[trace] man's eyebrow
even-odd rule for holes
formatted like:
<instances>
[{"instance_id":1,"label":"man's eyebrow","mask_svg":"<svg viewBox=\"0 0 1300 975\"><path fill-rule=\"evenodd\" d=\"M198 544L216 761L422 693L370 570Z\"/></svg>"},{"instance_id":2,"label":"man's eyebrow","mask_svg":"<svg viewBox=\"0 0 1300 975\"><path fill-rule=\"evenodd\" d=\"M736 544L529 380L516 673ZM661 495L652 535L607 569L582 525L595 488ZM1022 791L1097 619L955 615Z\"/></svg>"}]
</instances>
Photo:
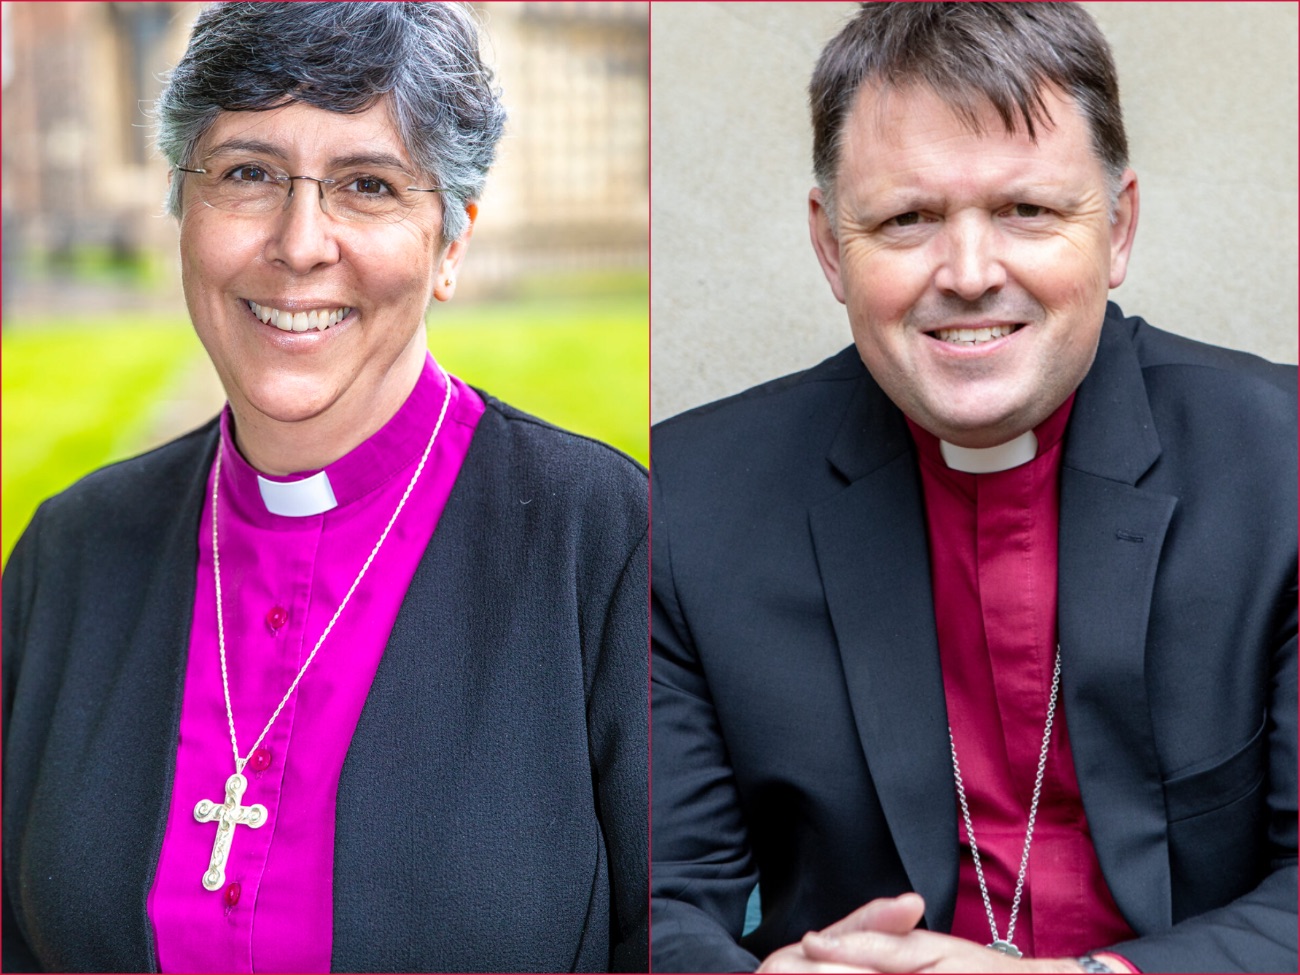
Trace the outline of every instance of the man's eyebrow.
<instances>
[{"instance_id":1,"label":"man's eyebrow","mask_svg":"<svg viewBox=\"0 0 1300 975\"><path fill-rule=\"evenodd\" d=\"M396 155L387 151L368 149L331 158L327 166L332 170L342 168L371 167L397 169L409 174L413 171L410 164ZM267 141L242 138L232 138L212 147L206 155L212 156L237 153L250 153L265 156L270 156L282 161L287 160L288 153L281 147Z\"/></svg>"},{"instance_id":2,"label":"man's eyebrow","mask_svg":"<svg viewBox=\"0 0 1300 975\"><path fill-rule=\"evenodd\" d=\"M860 208L865 215L887 217L900 213L945 207L949 201L943 192L934 192L921 188L897 187L882 191L870 199L863 202ZM1076 189L1038 180L1013 180L987 192L986 198L1001 203L1022 201L1026 199L1047 201L1059 206L1077 205L1079 193Z\"/></svg>"}]
</instances>

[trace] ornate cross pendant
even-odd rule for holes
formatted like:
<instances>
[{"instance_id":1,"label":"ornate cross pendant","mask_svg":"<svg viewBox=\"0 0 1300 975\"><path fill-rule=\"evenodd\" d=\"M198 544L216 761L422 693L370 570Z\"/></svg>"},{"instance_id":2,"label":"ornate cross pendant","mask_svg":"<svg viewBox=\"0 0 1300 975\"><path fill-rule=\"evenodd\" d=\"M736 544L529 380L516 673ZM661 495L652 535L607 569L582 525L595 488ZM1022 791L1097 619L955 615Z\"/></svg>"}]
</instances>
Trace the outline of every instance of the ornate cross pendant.
<instances>
[{"instance_id":1,"label":"ornate cross pendant","mask_svg":"<svg viewBox=\"0 0 1300 975\"><path fill-rule=\"evenodd\" d=\"M1022 954L1018 948L1011 942L1003 939L995 939L988 947L996 951L1014 958L1021 958Z\"/></svg>"},{"instance_id":2,"label":"ornate cross pendant","mask_svg":"<svg viewBox=\"0 0 1300 975\"><path fill-rule=\"evenodd\" d=\"M210 891L216 891L224 885L225 873L235 826L246 825L252 828L260 828L267 820L268 814L264 804L254 804L246 807L239 804L247 786L247 780L242 774L236 773L228 778L225 787L225 802L220 805L205 799L197 803L194 814L196 820L201 823L215 821L219 823L213 846L209 867L202 880L203 886Z\"/></svg>"}]
</instances>

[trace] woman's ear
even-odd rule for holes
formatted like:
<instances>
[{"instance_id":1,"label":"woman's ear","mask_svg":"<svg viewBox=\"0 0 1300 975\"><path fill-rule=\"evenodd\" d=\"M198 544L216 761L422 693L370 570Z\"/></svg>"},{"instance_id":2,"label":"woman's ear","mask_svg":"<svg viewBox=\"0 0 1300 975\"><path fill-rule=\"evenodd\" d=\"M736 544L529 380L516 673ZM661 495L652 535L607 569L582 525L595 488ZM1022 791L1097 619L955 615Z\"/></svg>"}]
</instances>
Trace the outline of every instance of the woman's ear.
<instances>
[{"instance_id":1,"label":"woman's ear","mask_svg":"<svg viewBox=\"0 0 1300 975\"><path fill-rule=\"evenodd\" d=\"M434 297L440 301L449 301L454 294L459 267L465 256L478 214L477 202L471 201L465 204L465 212L468 219L467 226L458 238L447 246L438 265L434 290Z\"/></svg>"}]
</instances>

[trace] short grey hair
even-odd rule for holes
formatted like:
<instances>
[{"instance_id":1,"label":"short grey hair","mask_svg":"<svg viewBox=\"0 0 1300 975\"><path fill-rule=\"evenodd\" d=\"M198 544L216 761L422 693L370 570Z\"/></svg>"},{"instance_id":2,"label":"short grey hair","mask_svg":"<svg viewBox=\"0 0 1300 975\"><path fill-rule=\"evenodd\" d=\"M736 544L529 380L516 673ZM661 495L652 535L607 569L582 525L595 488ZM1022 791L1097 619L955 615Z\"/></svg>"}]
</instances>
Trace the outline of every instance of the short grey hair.
<instances>
[{"instance_id":1,"label":"short grey hair","mask_svg":"<svg viewBox=\"0 0 1300 975\"><path fill-rule=\"evenodd\" d=\"M195 23L185 55L172 72L155 108L157 146L171 165L191 165L196 146L221 111L263 111L299 102L334 112L357 113L386 98L404 148L423 176L442 188L443 242L458 239L468 226L465 204L480 198L507 115L490 71L480 57L478 26L467 4L436 2L224 2L205 7ZM173 179L166 202L169 214L180 217L180 179Z\"/></svg>"},{"instance_id":2,"label":"short grey hair","mask_svg":"<svg viewBox=\"0 0 1300 975\"><path fill-rule=\"evenodd\" d=\"M1071 98L1089 125L1094 150L1106 172L1113 203L1129 158L1116 70L1108 43L1091 17L1079 4L1071 2L867 2L822 52L808 88L814 133L813 160L815 176L833 220L835 182L843 141L843 131L857 92L865 82L896 88L919 84L935 92L968 124L978 129L980 107L991 105L1009 134L1021 125L1032 140L1037 124L1050 122L1043 96L1045 87L1055 87Z\"/></svg>"}]
</instances>

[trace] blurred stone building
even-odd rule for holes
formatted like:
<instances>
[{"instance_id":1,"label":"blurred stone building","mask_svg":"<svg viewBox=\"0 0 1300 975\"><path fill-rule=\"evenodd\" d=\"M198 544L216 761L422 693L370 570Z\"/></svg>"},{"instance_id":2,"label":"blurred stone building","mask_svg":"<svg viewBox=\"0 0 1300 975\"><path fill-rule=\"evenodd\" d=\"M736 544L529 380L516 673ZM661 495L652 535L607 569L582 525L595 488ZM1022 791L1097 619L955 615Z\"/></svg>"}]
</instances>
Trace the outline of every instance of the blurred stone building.
<instances>
[{"instance_id":1,"label":"blurred stone building","mask_svg":"<svg viewBox=\"0 0 1300 975\"><path fill-rule=\"evenodd\" d=\"M146 111L160 90L163 75L179 59L200 4L163 2L3 3L3 102L2 121L4 285L6 311L58 301L76 304L77 277L59 278L59 268L71 269L90 255L107 266L163 265L161 301L175 301L178 281L171 269L176 236L173 221L160 215L168 170L154 150ZM522 276L646 267L648 246L648 4L628 2L494 2L477 4L488 35L486 54L496 67L510 115L497 166L489 179L465 283L468 293L507 289Z\"/></svg>"}]
</instances>

